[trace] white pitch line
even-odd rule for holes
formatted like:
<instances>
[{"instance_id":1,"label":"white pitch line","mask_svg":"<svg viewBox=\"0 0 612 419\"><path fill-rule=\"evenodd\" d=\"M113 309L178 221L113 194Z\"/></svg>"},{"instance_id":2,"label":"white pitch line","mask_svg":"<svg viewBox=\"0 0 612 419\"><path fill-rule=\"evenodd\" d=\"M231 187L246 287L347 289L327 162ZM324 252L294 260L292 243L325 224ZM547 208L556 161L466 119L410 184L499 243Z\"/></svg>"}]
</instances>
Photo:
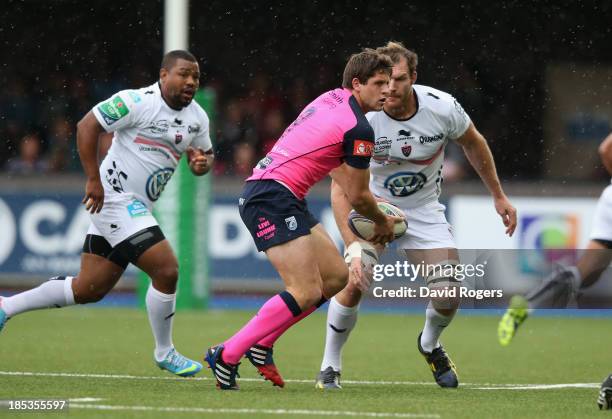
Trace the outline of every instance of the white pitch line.
<instances>
[{"instance_id":1,"label":"white pitch line","mask_svg":"<svg viewBox=\"0 0 612 419\"><path fill-rule=\"evenodd\" d=\"M69 409L77 408L97 410L122 411L137 411L160 412L186 413L235 414L249 414L288 415L303 415L320 417L325 416L369 417L384 418L415 418L436 419L440 418L440 415L434 414L401 413L371 412L347 411L321 410L289 409L259 409L245 408L241 409L221 408L181 407L130 406L119 405L70 404Z\"/></svg>"},{"instance_id":2,"label":"white pitch line","mask_svg":"<svg viewBox=\"0 0 612 419\"><path fill-rule=\"evenodd\" d=\"M113 374L64 373L62 372L38 372L16 371L0 371L0 376L60 377L73 378L90 378L113 379L142 380L199 381L212 381L212 378L206 377L194 377L186 378L167 376L144 376ZM499 383L461 383L460 386L479 390L514 389L519 389L523 390L530 389L578 388L594 388L599 387L599 383L569 383L539 384L521 383L517 384ZM382 385L435 386L435 382L391 381L350 380L341 381L346 384L365 385ZM286 379L284 382L304 384L313 384L315 380L305 379ZM247 382L263 382L262 378L241 378L240 381Z\"/></svg>"},{"instance_id":3,"label":"white pitch line","mask_svg":"<svg viewBox=\"0 0 612 419\"><path fill-rule=\"evenodd\" d=\"M518 385L495 387L470 387L470 389L475 390L533 390L531 389L540 390L556 389L569 388L599 388L601 384L595 383L568 383L566 384L534 384Z\"/></svg>"}]
</instances>

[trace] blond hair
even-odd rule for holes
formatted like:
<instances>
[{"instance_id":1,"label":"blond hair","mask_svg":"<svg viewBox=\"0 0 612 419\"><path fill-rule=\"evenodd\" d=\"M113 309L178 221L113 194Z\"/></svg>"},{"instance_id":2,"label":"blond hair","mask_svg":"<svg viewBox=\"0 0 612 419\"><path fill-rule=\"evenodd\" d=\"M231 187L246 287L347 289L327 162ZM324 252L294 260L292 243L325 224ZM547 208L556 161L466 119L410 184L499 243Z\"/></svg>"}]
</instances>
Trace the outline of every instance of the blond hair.
<instances>
[{"instance_id":1,"label":"blond hair","mask_svg":"<svg viewBox=\"0 0 612 419\"><path fill-rule=\"evenodd\" d=\"M407 62L410 74L416 73L418 65L418 55L414 52L406 48L401 42L395 41L389 41L385 46L377 48L376 51L381 54L383 54L391 58L392 62L397 65L401 58L405 58Z\"/></svg>"}]
</instances>

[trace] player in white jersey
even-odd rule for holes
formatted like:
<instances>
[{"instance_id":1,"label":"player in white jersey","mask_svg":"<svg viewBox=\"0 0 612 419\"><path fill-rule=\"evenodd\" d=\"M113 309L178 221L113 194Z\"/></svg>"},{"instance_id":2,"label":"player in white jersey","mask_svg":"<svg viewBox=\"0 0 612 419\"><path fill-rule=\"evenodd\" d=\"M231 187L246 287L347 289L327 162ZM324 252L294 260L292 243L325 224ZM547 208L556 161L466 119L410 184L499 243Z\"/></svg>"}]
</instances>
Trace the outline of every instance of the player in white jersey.
<instances>
[{"instance_id":1,"label":"player in white jersey","mask_svg":"<svg viewBox=\"0 0 612 419\"><path fill-rule=\"evenodd\" d=\"M431 265L457 265L458 254L450 226L445 217L445 207L438 200L442 179L442 167L445 145L451 140L462 146L468 159L493 196L495 208L502 218L507 234L512 235L516 226L516 211L505 195L498 179L492 155L485 139L478 131L458 102L448 94L429 87L415 84L418 56L400 43L391 42L377 50L391 57L394 64L389 95L381 112L368 114L368 118L374 130L376 141L371 170L370 189L379 197L401 208L405 213L408 224L407 233L396 241L410 262ZM345 260L350 268L349 284L329 302L325 351L316 387L323 389L340 388L341 350L356 323L359 304L363 293L369 289L371 276L365 274L366 267L377 263L377 251L367 243L360 241L351 231L346 222L350 209L343 190L336 184L332 184L332 205L336 222L346 245ZM431 368L436 382L442 387L456 387L458 383L455 367L438 341L443 330L451 322L459 303L458 299L431 299L426 312L425 326L417 341L417 347ZM425 277L428 287L455 287L457 282L453 275L446 276L430 274Z\"/></svg>"},{"instance_id":2,"label":"player in white jersey","mask_svg":"<svg viewBox=\"0 0 612 419\"><path fill-rule=\"evenodd\" d=\"M612 260L612 184L604 189L598 201L591 230L589 243L575 266L559 267L543 280L539 286L531 290L525 297L518 295L513 297L509 307L498 324L498 340L502 346L508 345L513 338L518 328L527 318L530 310L540 308L565 308L586 288L592 285L600 279L603 272L609 267ZM612 133L610 133L599 146L599 153L604 166L612 176Z\"/></svg>"},{"instance_id":3,"label":"player in white jersey","mask_svg":"<svg viewBox=\"0 0 612 419\"><path fill-rule=\"evenodd\" d=\"M153 202L157 200L173 173L183 153L187 154L190 168L194 175L201 176L210 170L213 160L208 117L202 108L192 100L199 85L199 66L194 56L186 51L178 50L167 53L162 60L159 81L148 87L135 90L124 90L93 107L77 125L77 140L80 157L87 179L83 202L90 213L91 223L85 239L81 260L80 272L74 277L55 277L36 288L13 296L0 299L0 331L8 319L23 312L39 309L89 303L99 301L114 287L129 263L135 264L153 279L146 296L147 311L155 340L154 358L159 367L181 376L191 376L201 370L202 365L183 356L175 350L172 341L172 328L178 276L178 261L152 213ZM104 132L114 132L112 146L99 168L97 155L99 135Z\"/></svg>"}]
</instances>

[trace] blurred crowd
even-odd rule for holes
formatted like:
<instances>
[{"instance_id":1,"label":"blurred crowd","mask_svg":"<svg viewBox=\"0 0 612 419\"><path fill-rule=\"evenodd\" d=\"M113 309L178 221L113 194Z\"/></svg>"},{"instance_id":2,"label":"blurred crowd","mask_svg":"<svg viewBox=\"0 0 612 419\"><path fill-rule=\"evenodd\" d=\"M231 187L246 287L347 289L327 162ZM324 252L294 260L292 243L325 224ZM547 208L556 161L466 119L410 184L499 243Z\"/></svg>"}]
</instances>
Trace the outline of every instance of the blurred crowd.
<instances>
[{"instance_id":1,"label":"blurred crowd","mask_svg":"<svg viewBox=\"0 0 612 419\"><path fill-rule=\"evenodd\" d=\"M609 1L581 2L562 0L525 8L521 2L461 2L436 5L426 1L373 3L349 1L296 3L290 2L235 2L224 0L190 8L190 50L198 57L203 74L203 85L216 93L212 135L217 154L216 174L244 177L304 106L322 92L338 86L343 66L349 54L365 46L374 47L393 39L402 41L420 55L418 82L454 94L490 144L501 178L528 181L549 176L548 162L557 158L557 150L545 142L545 114L553 107L546 74L551 65L609 66L612 60L608 29L588 31L583 28L607 28L612 5ZM163 2L123 2L63 0L48 2L33 0L6 0L7 5L0 13L4 26L0 27L0 81L3 87L0 97L0 171L18 174L39 173L79 172L80 166L75 144L75 124L95 104L122 89L146 86L154 80L162 53L163 37ZM474 175L459 148L451 146L447 149L446 180ZM585 153L595 153L597 144L591 141L584 144ZM593 168L592 178L605 177L600 166ZM602 92L586 90L585 95L601 96ZM585 172L577 159L576 170ZM359 26L369 30L346 30Z\"/></svg>"},{"instance_id":2,"label":"blurred crowd","mask_svg":"<svg viewBox=\"0 0 612 419\"><path fill-rule=\"evenodd\" d=\"M0 130L1 145L0 152L0 169L10 175L39 175L47 173L62 173L79 172L81 168L76 147L76 123L99 101L128 86L122 86L118 83L88 84L81 79L66 77L44 87L44 94L37 95L35 89L27 89L23 80L15 79L0 99L0 110L3 120ZM212 123L212 136L216 155L215 174L244 178L248 176L256 162L268 152L287 126L311 100L323 91L323 85L333 85L333 75L329 69L321 67L316 83L307 83L303 78L296 78L286 86L274 86L265 73L256 74L246 85L243 93L225 94L227 90L219 80L214 81L207 87L216 90L215 117ZM452 179L465 175L463 153L450 149L446 175ZM103 136L100 142L100 158L104 155L110 144L111 136ZM141 81L137 75L131 80L134 88L147 85L151 81L142 74Z\"/></svg>"}]
</instances>

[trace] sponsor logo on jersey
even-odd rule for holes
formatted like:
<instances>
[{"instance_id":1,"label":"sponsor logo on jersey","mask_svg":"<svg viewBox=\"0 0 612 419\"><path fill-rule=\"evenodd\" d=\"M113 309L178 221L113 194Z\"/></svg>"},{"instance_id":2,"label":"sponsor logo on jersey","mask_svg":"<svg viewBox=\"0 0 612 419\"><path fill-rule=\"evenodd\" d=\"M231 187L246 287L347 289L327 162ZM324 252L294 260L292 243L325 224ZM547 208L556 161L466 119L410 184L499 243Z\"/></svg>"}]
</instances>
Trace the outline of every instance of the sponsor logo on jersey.
<instances>
[{"instance_id":1,"label":"sponsor logo on jersey","mask_svg":"<svg viewBox=\"0 0 612 419\"><path fill-rule=\"evenodd\" d=\"M402 129L398 131L398 133L399 137L394 141L398 142L403 141L412 140L415 138L412 134L411 131L407 131Z\"/></svg>"},{"instance_id":2,"label":"sponsor logo on jersey","mask_svg":"<svg viewBox=\"0 0 612 419\"><path fill-rule=\"evenodd\" d=\"M421 144L430 143L436 142L441 140L444 138L444 134L441 133L433 136L421 136L419 137L419 141Z\"/></svg>"},{"instance_id":3,"label":"sponsor logo on jersey","mask_svg":"<svg viewBox=\"0 0 612 419\"><path fill-rule=\"evenodd\" d=\"M97 108L107 125L111 125L128 114L129 110L119 95L102 103Z\"/></svg>"},{"instance_id":4,"label":"sponsor logo on jersey","mask_svg":"<svg viewBox=\"0 0 612 419\"><path fill-rule=\"evenodd\" d=\"M271 157L267 156L263 158L258 162L257 167L259 169L265 169L271 164L273 160Z\"/></svg>"},{"instance_id":5,"label":"sponsor logo on jersey","mask_svg":"<svg viewBox=\"0 0 612 419\"><path fill-rule=\"evenodd\" d=\"M391 148L392 140L385 136L381 136L375 140L374 151L374 160L378 161L382 161L386 159L390 148Z\"/></svg>"},{"instance_id":6,"label":"sponsor logo on jersey","mask_svg":"<svg viewBox=\"0 0 612 419\"><path fill-rule=\"evenodd\" d=\"M390 148L392 141L388 137L384 136L377 138L375 141L374 153L376 154Z\"/></svg>"},{"instance_id":7,"label":"sponsor logo on jersey","mask_svg":"<svg viewBox=\"0 0 612 419\"><path fill-rule=\"evenodd\" d=\"M168 158L171 158L166 154L159 149L163 149L170 153L174 159L178 161L182 153L174 147L171 143L162 139L152 139L146 138L142 136L138 136L134 139L134 143L147 145L152 147L144 148L140 148L141 151L158 151Z\"/></svg>"},{"instance_id":8,"label":"sponsor logo on jersey","mask_svg":"<svg viewBox=\"0 0 612 419\"><path fill-rule=\"evenodd\" d=\"M329 93L330 97L334 99L336 102L340 104L343 103L344 99L334 91L330 91Z\"/></svg>"},{"instance_id":9,"label":"sponsor logo on jersey","mask_svg":"<svg viewBox=\"0 0 612 419\"><path fill-rule=\"evenodd\" d=\"M188 125L188 133L197 133L199 132L201 128L199 124L194 124L192 125Z\"/></svg>"},{"instance_id":10,"label":"sponsor logo on jersey","mask_svg":"<svg viewBox=\"0 0 612 419\"><path fill-rule=\"evenodd\" d=\"M165 168L158 170L151 175L150 175L146 183L146 192L148 197L151 201L155 201L159 198L165 187L167 183L172 176L174 169L170 168Z\"/></svg>"},{"instance_id":11,"label":"sponsor logo on jersey","mask_svg":"<svg viewBox=\"0 0 612 419\"><path fill-rule=\"evenodd\" d=\"M175 118L171 125L173 127L183 127L183 121L177 118Z\"/></svg>"},{"instance_id":12,"label":"sponsor logo on jersey","mask_svg":"<svg viewBox=\"0 0 612 419\"><path fill-rule=\"evenodd\" d=\"M422 189L427 180L426 176L419 172L399 172L388 177L384 182L384 186L393 196L400 197L404 197L412 195Z\"/></svg>"},{"instance_id":13,"label":"sponsor logo on jersey","mask_svg":"<svg viewBox=\"0 0 612 419\"><path fill-rule=\"evenodd\" d=\"M154 121L151 126L147 127L146 129L156 134L166 134L169 128L169 122L166 120L160 120L158 121Z\"/></svg>"},{"instance_id":14,"label":"sponsor logo on jersey","mask_svg":"<svg viewBox=\"0 0 612 419\"><path fill-rule=\"evenodd\" d=\"M374 145L371 141L363 140L356 139L354 143L353 155L358 156L363 156L368 157L372 156L374 149Z\"/></svg>"}]
</instances>

